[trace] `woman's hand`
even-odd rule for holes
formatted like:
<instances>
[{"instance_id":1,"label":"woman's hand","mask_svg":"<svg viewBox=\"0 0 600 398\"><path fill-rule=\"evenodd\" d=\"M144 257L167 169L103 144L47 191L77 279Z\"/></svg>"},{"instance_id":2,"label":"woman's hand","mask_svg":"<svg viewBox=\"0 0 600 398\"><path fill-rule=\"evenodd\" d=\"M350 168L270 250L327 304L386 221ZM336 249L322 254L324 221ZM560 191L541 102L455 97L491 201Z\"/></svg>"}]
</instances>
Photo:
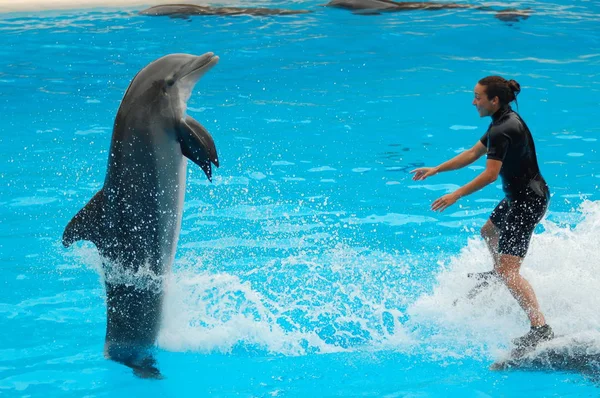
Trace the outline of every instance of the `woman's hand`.
<instances>
[{"instance_id":1,"label":"woman's hand","mask_svg":"<svg viewBox=\"0 0 600 398\"><path fill-rule=\"evenodd\" d=\"M424 167L422 168L418 168L411 171L410 172L410 173L414 173L413 178L414 181L424 180L428 177L436 175L439 171L437 167Z\"/></svg>"},{"instance_id":2,"label":"woman's hand","mask_svg":"<svg viewBox=\"0 0 600 398\"><path fill-rule=\"evenodd\" d=\"M455 203L460 197L455 193L451 193L443 196L436 200L432 203L431 208L434 211L439 211L441 212L447 208Z\"/></svg>"}]
</instances>

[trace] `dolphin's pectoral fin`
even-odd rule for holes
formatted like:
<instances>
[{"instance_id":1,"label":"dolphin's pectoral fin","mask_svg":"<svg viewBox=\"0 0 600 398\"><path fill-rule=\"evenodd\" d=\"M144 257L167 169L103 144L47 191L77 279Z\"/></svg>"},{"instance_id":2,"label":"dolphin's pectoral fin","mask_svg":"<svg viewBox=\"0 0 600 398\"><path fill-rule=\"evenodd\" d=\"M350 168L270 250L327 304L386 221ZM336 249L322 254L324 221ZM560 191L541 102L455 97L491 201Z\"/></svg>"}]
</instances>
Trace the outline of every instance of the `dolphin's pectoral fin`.
<instances>
[{"instance_id":1,"label":"dolphin's pectoral fin","mask_svg":"<svg viewBox=\"0 0 600 398\"><path fill-rule=\"evenodd\" d=\"M62 243L65 247L69 247L73 243L80 240L87 240L93 242L99 249L101 242L101 219L103 214L104 200L104 194L101 189L96 194L87 204L87 205L78 212L68 224L63 234Z\"/></svg>"},{"instance_id":2,"label":"dolphin's pectoral fin","mask_svg":"<svg viewBox=\"0 0 600 398\"><path fill-rule=\"evenodd\" d=\"M181 145L182 154L202 168L209 180L212 181L212 172L211 163L219 167L217 152L213 139L208 131L198 122L194 119L188 116L185 121L180 124L179 129L179 141Z\"/></svg>"}]
</instances>

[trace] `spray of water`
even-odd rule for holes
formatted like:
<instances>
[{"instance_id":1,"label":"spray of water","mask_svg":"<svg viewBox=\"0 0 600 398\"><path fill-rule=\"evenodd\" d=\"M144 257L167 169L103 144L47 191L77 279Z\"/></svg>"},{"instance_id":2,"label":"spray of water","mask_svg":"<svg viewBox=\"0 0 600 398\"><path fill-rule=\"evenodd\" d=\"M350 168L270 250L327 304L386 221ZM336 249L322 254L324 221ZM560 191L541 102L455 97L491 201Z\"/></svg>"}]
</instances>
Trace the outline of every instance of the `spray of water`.
<instances>
[{"instance_id":1,"label":"spray of water","mask_svg":"<svg viewBox=\"0 0 600 398\"><path fill-rule=\"evenodd\" d=\"M255 258L253 266L238 270L234 268L220 269L215 263L219 257L206 258L191 256L177 261L178 267L167 277L164 316L159 345L165 349L178 351L223 352L256 350L285 355L301 355L344 351L391 350L421 354L433 358L493 358L508 347L510 339L528 331L527 318L503 284L494 284L470 301L464 297L476 282L466 277L467 273L491 270L491 259L482 240L475 236L457 255L437 262L433 284L418 277L418 271L430 257L375 251L345 243L314 250L302 250L285 256ZM542 309L557 335L584 336L600 353L600 314L596 310L600 305L600 296L596 294L600 281L597 265L600 261L600 202L586 201L576 213L578 221L565 224L547 221L543 222L544 232L534 235L522 272L535 289ZM101 261L87 246L77 253L81 261L101 270Z\"/></svg>"}]
</instances>

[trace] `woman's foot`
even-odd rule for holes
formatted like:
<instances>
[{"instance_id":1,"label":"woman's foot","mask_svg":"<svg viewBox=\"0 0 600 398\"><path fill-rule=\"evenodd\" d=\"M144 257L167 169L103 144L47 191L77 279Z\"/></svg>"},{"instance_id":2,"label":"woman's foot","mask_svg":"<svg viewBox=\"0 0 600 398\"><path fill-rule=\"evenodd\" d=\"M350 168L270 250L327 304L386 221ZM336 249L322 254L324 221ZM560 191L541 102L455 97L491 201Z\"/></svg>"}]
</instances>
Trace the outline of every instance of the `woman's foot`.
<instances>
[{"instance_id":1,"label":"woman's foot","mask_svg":"<svg viewBox=\"0 0 600 398\"><path fill-rule=\"evenodd\" d=\"M536 346L541 342L550 340L555 337L552 329L549 325L545 324L545 325L537 327L532 326L529 332L523 336L513 340L514 345L519 348L532 348Z\"/></svg>"}]
</instances>

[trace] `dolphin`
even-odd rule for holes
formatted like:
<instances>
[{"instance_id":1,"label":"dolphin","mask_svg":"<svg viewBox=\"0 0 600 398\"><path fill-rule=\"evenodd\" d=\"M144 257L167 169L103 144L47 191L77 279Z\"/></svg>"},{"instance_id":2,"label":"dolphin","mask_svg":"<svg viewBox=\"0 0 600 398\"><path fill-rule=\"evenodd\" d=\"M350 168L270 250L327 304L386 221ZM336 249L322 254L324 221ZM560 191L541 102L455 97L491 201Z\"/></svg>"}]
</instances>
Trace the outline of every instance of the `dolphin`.
<instances>
[{"instance_id":1,"label":"dolphin","mask_svg":"<svg viewBox=\"0 0 600 398\"><path fill-rule=\"evenodd\" d=\"M168 5L162 5L154 6L139 12L140 15L157 16L169 16L172 18L187 18L194 15L209 15L232 16L240 15L259 16L287 15L311 13L313 11L305 10L297 10L266 8L252 8L230 7L216 7L187 4L172 4Z\"/></svg>"},{"instance_id":2,"label":"dolphin","mask_svg":"<svg viewBox=\"0 0 600 398\"><path fill-rule=\"evenodd\" d=\"M378 14L382 12L404 11L417 10L423 10L457 9L472 8L473 6L466 4L435 2L400 2L389 0L332 0L323 6L340 8L352 10L356 13L365 15L372 14Z\"/></svg>"},{"instance_id":3,"label":"dolphin","mask_svg":"<svg viewBox=\"0 0 600 398\"><path fill-rule=\"evenodd\" d=\"M427 1L422 2L416 1L371 0L332 0L321 6L346 9L351 10L356 14L367 15L377 15L386 12L397 12L417 10L426 10L433 11L449 9L475 9L483 11L494 11L493 7L485 6L481 6L462 3ZM513 9L502 9L496 11L495 17L500 20L507 22L516 22L522 19L527 19L530 13L528 9L521 10Z\"/></svg>"},{"instance_id":4,"label":"dolphin","mask_svg":"<svg viewBox=\"0 0 600 398\"><path fill-rule=\"evenodd\" d=\"M61 241L66 248L78 240L92 241L102 257L107 300L107 326L104 352L106 357L131 367L137 376L151 378L162 378L151 352L159 330L162 308L164 277L172 268L181 224L186 182L187 158L199 166L211 181L212 165L219 166L216 148L212 137L201 124L186 114L187 102L198 80L218 62L219 58L211 52L198 56L183 54L171 54L158 59L147 65L134 77L123 98L115 119L104 185L67 225Z\"/></svg>"},{"instance_id":5,"label":"dolphin","mask_svg":"<svg viewBox=\"0 0 600 398\"><path fill-rule=\"evenodd\" d=\"M531 12L531 8L520 9L522 10L512 8L503 9L498 11L495 15L496 18L507 23L518 22L522 20L528 19Z\"/></svg>"},{"instance_id":6,"label":"dolphin","mask_svg":"<svg viewBox=\"0 0 600 398\"><path fill-rule=\"evenodd\" d=\"M466 276L479 282L467 293L466 298L469 300L473 299L481 293L488 287L493 285L497 283L501 283L501 278L495 270L490 271L477 273L468 273ZM453 301L453 306L456 306L459 301L458 298Z\"/></svg>"},{"instance_id":7,"label":"dolphin","mask_svg":"<svg viewBox=\"0 0 600 398\"><path fill-rule=\"evenodd\" d=\"M554 371L562 371L580 374L598 384L600 380L600 337L597 332L582 332L577 334L558 336L551 340L539 344L533 349L523 352L514 351L505 358L499 360L491 365L489 369L498 371L505 370Z\"/></svg>"}]
</instances>

